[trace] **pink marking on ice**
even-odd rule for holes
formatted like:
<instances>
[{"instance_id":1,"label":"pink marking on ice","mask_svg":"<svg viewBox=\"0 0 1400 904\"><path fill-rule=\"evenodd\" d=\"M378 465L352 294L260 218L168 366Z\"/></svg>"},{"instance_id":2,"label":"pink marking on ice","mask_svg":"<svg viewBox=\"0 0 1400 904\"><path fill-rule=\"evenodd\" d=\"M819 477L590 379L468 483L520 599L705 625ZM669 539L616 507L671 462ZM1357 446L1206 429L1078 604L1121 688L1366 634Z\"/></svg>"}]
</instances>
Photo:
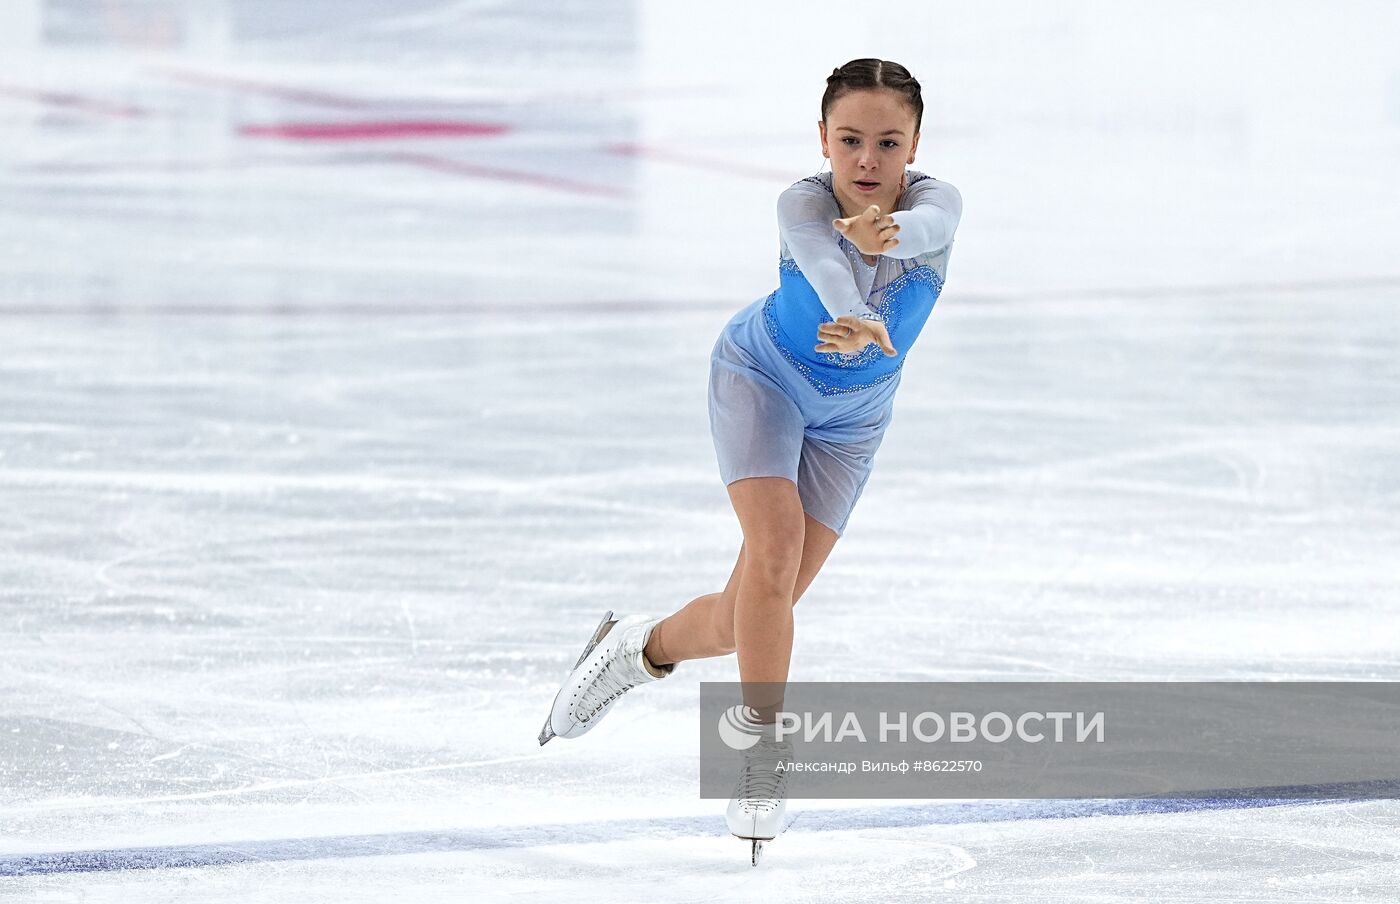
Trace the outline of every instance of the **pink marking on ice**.
<instances>
[{"instance_id":1,"label":"pink marking on ice","mask_svg":"<svg viewBox=\"0 0 1400 904\"><path fill-rule=\"evenodd\" d=\"M510 131L508 126L492 123L453 121L410 120L404 121L389 120L381 121L318 123L294 123L271 125L252 125L239 127L239 133L245 136L274 138L302 141L353 141L437 137L480 137L500 135Z\"/></svg>"},{"instance_id":2,"label":"pink marking on ice","mask_svg":"<svg viewBox=\"0 0 1400 904\"><path fill-rule=\"evenodd\" d=\"M86 113L121 118L139 118L148 115L148 111L136 106L117 104L69 93L47 91L0 83L0 94L39 102L47 105L66 108Z\"/></svg>"},{"instance_id":3,"label":"pink marking on ice","mask_svg":"<svg viewBox=\"0 0 1400 904\"><path fill-rule=\"evenodd\" d=\"M365 99L234 77L169 67L156 67L161 73L170 78L191 83L231 89L243 93L260 94L311 105L347 109L362 109L376 106L375 102Z\"/></svg>"},{"instance_id":4,"label":"pink marking on ice","mask_svg":"<svg viewBox=\"0 0 1400 904\"><path fill-rule=\"evenodd\" d=\"M98 175L116 173L195 173L203 171L229 170L271 166L406 165L455 176L519 183L581 194L631 200L631 193L616 187L534 172L468 163L431 155L402 152L342 152L323 158L255 156L230 160L110 160L95 162L46 161L17 167L21 171L30 172Z\"/></svg>"},{"instance_id":5,"label":"pink marking on ice","mask_svg":"<svg viewBox=\"0 0 1400 904\"><path fill-rule=\"evenodd\" d=\"M756 167L732 161L715 159L655 146L650 146L633 143L615 143L605 146L604 150L609 153L634 157L646 157L693 168L713 170L730 174L765 180L794 181L790 171L764 167Z\"/></svg>"},{"instance_id":6,"label":"pink marking on ice","mask_svg":"<svg viewBox=\"0 0 1400 904\"><path fill-rule=\"evenodd\" d=\"M246 157L237 159L195 160L156 159L146 160L125 160L109 159L91 162L71 161L43 161L15 166L16 171L40 173L86 175L101 175L125 173L161 173L172 174L245 169L268 165L275 166L281 165L290 166L320 165L323 161L311 161L298 157Z\"/></svg>"},{"instance_id":7,"label":"pink marking on ice","mask_svg":"<svg viewBox=\"0 0 1400 904\"><path fill-rule=\"evenodd\" d=\"M731 93L727 87L714 85L675 86L652 88L627 86L608 90L570 93L566 91L535 92L491 97L421 97L403 96L371 98L308 89L222 74L168 66L152 66L150 70L176 80L244 93L265 95L304 104L342 109L447 107L452 108L489 106L552 105L562 104L667 101L677 96L722 96Z\"/></svg>"},{"instance_id":8,"label":"pink marking on ice","mask_svg":"<svg viewBox=\"0 0 1400 904\"><path fill-rule=\"evenodd\" d=\"M491 166L478 165L430 155L411 153L386 154L383 159L417 166L449 174L485 178L501 181L510 181L580 193L627 199L631 199L634 193L606 185L586 182L529 171L523 171Z\"/></svg>"}]
</instances>

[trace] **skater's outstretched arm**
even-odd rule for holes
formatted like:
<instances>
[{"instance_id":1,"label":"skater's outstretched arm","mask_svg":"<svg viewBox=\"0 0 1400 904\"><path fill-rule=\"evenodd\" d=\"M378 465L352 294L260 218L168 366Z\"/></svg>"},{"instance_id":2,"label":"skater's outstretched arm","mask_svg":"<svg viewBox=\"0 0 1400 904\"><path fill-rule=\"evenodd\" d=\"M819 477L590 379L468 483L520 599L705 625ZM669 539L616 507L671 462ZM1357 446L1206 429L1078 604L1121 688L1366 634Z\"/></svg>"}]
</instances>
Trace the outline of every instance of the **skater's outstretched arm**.
<instances>
[{"instance_id":1,"label":"skater's outstretched arm","mask_svg":"<svg viewBox=\"0 0 1400 904\"><path fill-rule=\"evenodd\" d=\"M843 316L876 317L856 285L850 262L832 235L832 220L841 216L839 205L830 193L820 189L812 190L799 183L781 193L777 206L778 225L783 239L795 262L834 322Z\"/></svg>"},{"instance_id":2,"label":"skater's outstretched arm","mask_svg":"<svg viewBox=\"0 0 1400 904\"><path fill-rule=\"evenodd\" d=\"M959 191L951 184L928 177L905 189L906 194L911 202L910 209L894 211L891 215L898 226L898 245L881 253L889 257L906 259L940 250L951 242L960 220L962 209L962 201Z\"/></svg>"}]
</instances>

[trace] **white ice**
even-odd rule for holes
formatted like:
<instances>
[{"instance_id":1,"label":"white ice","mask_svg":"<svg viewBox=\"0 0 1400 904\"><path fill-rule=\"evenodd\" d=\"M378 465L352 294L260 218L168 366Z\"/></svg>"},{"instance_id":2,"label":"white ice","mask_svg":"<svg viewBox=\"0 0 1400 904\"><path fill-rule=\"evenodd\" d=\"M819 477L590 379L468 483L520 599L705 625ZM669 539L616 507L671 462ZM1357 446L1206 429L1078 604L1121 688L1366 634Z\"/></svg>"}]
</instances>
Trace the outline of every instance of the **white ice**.
<instances>
[{"instance_id":1,"label":"white ice","mask_svg":"<svg viewBox=\"0 0 1400 904\"><path fill-rule=\"evenodd\" d=\"M832 66L869 54L907 63L926 87L919 169L958 185L966 204L945 291L907 365L888 438L848 531L798 610L793 680L1400 680L1400 358L1399 7L1382 3L712 3L252 0L5 0L0 20L0 901L124 901L1395 901L1400 894L1400 807L1387 800L1191 810L1076 801L793 801L794 822L756 871L696 782L698 681L736 679L734 658L684 663L671 681L635 692L584 739L535 743L553 694L602 610L667 612L724 585L741 538L712 457L705 403L707 353L726 318L777 285L776 193L819 167L818 100Z\"/></svg>"}]
</instances>

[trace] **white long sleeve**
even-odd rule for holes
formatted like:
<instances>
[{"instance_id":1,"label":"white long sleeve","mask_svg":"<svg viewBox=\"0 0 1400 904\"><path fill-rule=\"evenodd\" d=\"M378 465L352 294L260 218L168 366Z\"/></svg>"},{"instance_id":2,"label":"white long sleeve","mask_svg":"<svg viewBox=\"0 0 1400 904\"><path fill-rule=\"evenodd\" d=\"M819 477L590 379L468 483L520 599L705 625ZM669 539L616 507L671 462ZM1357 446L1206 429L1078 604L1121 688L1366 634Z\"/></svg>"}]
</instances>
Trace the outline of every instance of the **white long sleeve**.
<instances>
[{"instance_id":1,"label":"white long sleeve","mask_svg":"<svg viewBox=\"0 0 1400 904\"><path fill-rule=\"evenodd\" d=\"M842 214L835 198L828 190L805 183L799 183L781 192L777 206L777 219L782 239L794 261L833 320L845 315L868 318L877 316L866 303L856 283L850 261L839 245L831 222Z\"/></svg>"},{"instance_id":2,"label":"white long sleeve","mask_svg":"<svg viewBox=\"0 0 1400 904\"><path fill-rule=\"evenodd\" d=\"M952 185L932 178L927 178L906 187L902 201L910 209L894 211L891 215L894 221L900 228L897 234L899 245L882 253L891 258L906 259L937 251L951 242L961 217L962 201L959 191Z\"/></svg>"}]
</instances>

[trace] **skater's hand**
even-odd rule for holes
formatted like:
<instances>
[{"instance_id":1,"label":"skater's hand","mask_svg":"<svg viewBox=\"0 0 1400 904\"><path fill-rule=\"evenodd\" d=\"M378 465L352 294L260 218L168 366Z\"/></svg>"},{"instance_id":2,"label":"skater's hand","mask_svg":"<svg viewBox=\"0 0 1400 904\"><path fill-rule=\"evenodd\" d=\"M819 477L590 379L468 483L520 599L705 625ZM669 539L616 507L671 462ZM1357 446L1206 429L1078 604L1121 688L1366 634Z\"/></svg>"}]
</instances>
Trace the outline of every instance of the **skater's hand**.
<instances>
[{"instance_id":1,"label":"skater's hand","mask_svg":"<svg viewBox=\"0 0 1400 904\"><path fill-rule=\"evenodd\" d=\"M872 342L878 344L887 356L893 356L897 354L884 323L880 321L861 319L851 315L843 315L833 322L819 323L818 332L819 344L814 347L817 352L838 352L848 354L861 351Z\"/></svg>"},{"instance_id":2,"label":"skater's hand","mask_svg":"<svg viewBox=\"0 0 1400 904\"><path fill-rule=\"evenodd\" d=\"M897 246L900 242L895 237L900 228L893 220L892 215L882 215L878 205L871 205L861 214L847 218L836 218L832 225L865 255L879 255Z\"/></svg>"}]
</instances>

